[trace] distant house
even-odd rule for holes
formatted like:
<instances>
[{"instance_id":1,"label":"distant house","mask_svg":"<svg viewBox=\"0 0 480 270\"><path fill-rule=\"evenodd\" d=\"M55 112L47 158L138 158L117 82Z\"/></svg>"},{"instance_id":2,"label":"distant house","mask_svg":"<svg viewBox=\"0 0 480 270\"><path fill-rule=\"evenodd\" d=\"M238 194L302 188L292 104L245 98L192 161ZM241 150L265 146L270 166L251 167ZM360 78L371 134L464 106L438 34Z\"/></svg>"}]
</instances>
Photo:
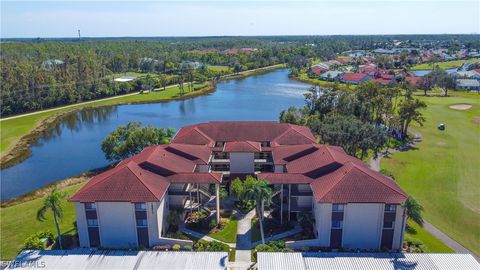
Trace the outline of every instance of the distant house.
<instances>
[{"instance_id":1,"label":"distant house","mask_svg":"<svg viewBox=\"0 0 480 270\"><path fill-rule=\"evenodd\" d=\"M373 64L369 63L371 64L361 65L359 67L359 73L362 73L370 75L370 76L374 76L377 71L377 66L374 64Z\"/></svg>"},{"instance_id":2,"label":"distant house","mask_svg":"<svg viewBox=\"0 0 480 270\"><path fill-rule=\"evenodd\" d=\"M407 77L405 77L405 81L406 81L411 84L414 85L418 85L418 84L421 79L421 77L409 76Z\"/></svg>"},{"instance_id":3,"label":"distant house","mask_svg":"<svg viewBox=\"0 0 480 270\"><path fill-rule=\"evenodd\" d=\"M480 79L480 73L474 70L469 70L471 71L458 71L453 73L452 75L457 78L475 79L478 80Z\"/></svg>"},{"instance_id":4,"label":"distant house","mask_svg":"<svg viewBox=\"0 0 480 270\"><path fill-rule=\"evenodd\" d=\"M315 65L311 67L311 70L314 74L319 75L329 70L329 67L324 65Z\"/></svg>"},{"instance_id":5,"label":"distant house","mask_svg":"<svg viewBox=\"0 0 480 270\"><path fill-rule=\"evenodd\" d=\"M346 83L355 84L355 85L359 84L363 82L369 81L372 78L368 75L363 73L347 73L342 76L341 82Z\"/></svg>"},{"instance_id":6,"label":"distant house","mask_svg":"<svg viewBox=\"0 0 480 270\"><path fill-rule=\"evenodd\" d=\"M382 85L390 85L395 83L394 77L395 79L394 75L390 75L393 77L389 78L388 77L382 78L384 77L375 78L374 81Z\"/></svg>"},{"instance_id":7,"label":"distant house","mask_svg":"<svg viewBox=\"0 0 480 270\"><path fill-rule=\"evenodd\" d=\"M188 66L194 69L201 68L199 67L203 66L203 63L196 61L185 61L180 64L180 67L188 67Z\"/></svg>"},{"instance_id":8,"label":"distant house","mask_svg":"<svg viewBox=\"0 0 480 270\"><path fill-rule=\"evenodd\" d=\"M343 65L347 65L351 63L352 62L353 62L352 58L348 57L344 57L340 58L341 57L337 58L336 57L336 61Z\"/></svg>"},{"instance_id":9,"label":"distant house","mask_svg":"<svg viewBox=\"0 0 480 270\"><path fill-rule=\"evenodd\" d=\"M321 80L330 81L336 81L340 79L342 77L343 73L342 71L330 70L332 71L328 71L321 74L320 77Z\"/></svg>"},{"instance_id":10,"label":"distant house","mask_svg":"<svg viewBox=\"0 0 480 270\"><path fill-rule=\"evenodd\" d=\"M42 64L43 67L52 68L56 66L60 66L64 64L64 61L57 59L49 59L45 61Z\"/></svg>"},{"instance_id":11,"label":"distant house","mask_svg":"<svg viewBox=\"0 0 480 270\"><path fill-rule=\"evenodd\" d=\"M128 82L133 80L137 78L134 76L121 76L123 77L115 78L114 81L117 82Z\"/></svg>"},{"instance_id":12,"label":"distant house","mask_svg":"<svg viewBox=\"0 0 480 270\"><path fill-rule=\"evenodd\" d=\"M457 79L456 82L456 89L459 90L480 91L480 81L473 79Z\"/></svg>"}]
</instances>

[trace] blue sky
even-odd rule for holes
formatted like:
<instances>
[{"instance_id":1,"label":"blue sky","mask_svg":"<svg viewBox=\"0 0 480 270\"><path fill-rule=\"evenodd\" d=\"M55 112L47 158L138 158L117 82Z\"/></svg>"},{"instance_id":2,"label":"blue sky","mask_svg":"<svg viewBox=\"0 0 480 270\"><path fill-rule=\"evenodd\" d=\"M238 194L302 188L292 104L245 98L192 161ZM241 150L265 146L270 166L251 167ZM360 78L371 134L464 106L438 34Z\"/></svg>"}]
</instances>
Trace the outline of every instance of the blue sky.
<instances>
[{"instance_id":1,"label":"blue sky","mask_svg":"<svg viewBox=\"0 0 480 270\"><path fill-rule=\"evenodd\" d=\"M366 0L348 1L344 0L330 1L234 1L135 1L37 1L1 0L1 37L71 37L77 35L77 29L81 29L82 36L96 37L109 36L207 36L230 35L320 35L343 34L406 34L429 33L433 34L452 33L480 33L480 0L455 1L413 0L402 1L392 0L376 1Z\"/></svg>"}]
</instances>

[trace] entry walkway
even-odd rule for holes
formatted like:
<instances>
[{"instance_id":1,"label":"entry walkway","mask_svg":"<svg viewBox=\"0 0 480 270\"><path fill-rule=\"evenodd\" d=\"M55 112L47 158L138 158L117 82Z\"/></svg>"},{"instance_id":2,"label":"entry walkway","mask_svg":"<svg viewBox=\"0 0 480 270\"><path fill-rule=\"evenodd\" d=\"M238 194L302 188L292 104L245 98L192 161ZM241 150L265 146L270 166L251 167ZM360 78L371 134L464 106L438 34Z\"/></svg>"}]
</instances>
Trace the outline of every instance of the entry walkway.
<instances>
[{"instance_id":1,"label":"entry walkway","mask_svg":"<svg viewBox=\"0 0 480 270\"><path fill-rule=\"evenodd\" d=\"M251 250L252 246L251 239L251 226L252 220L255 215L255 210L253 210L244 215L239 217L237 232L236 255L235 261L230 263L229 266L230 269L240 270L247 269L252 265L251 256Z\"/></svg>"},{"instance_id":2,"label":"entry walkway","mask_svg":"<svg viewBox=\"0 0 480 270\"><path fill-rule=\"evenodd\" d=\"M279 240L299 233L302 232L302 228L297 224L294 228L288 231L283 232L278 234L273 235L269 237L265 238L265 243L269 242L270 241ZM251 245L254 247L263 243L262 242L261 240L256 242Z\"/></svg>"},{"instance_id":3,"label":"entry walkway","mask_svg":"<svg viewBox=\"0 0 480 270\"><path fill-rule=\"evenodd\" d=\"M184 226L180 226L179 231L180 231L185 234L207 241L211 242L212 241L220 242L227 245L232 248L236 248L236 244L234 243L227 243L214 238L213 238L201 233L188 229Z\"/></svg>"}]
</instances>

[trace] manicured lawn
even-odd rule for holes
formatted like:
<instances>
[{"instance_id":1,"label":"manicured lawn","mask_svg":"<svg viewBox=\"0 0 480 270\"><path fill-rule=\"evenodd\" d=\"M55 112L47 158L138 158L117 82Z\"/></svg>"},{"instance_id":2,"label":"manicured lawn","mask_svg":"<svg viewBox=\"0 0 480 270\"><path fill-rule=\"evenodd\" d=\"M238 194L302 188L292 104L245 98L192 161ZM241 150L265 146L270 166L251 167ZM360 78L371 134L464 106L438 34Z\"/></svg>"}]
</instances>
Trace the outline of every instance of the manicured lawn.
<instances>
[{"instance_id":1,"label":"manicured lawn","mask_svg":"<svg viewBox=\"0 0 480 270\"><path fill-rule=\"evenodd\" d=\"M423 242L426 247L428 252L433 253L454 253L454 250L444 244L443 242L436 238L416 223L412 221L407 222L415 232L415 233L406 232L406 236L409 236L410 238L414 238Z\"/></svg>"},{"instance_id":2,"label":"manicured lawn","mask_svg":"<svg viewBox=\"0 0 480 270\"><path fill-rule=\"evenodd\" d=\"M165 90L152 92L144 94L136 94L124 96L118 98L112 99L94 101L86 104L80 104L73 106L51 111L47 111L39 114L29 115L17 118L4 120L0 122L0 133L1 137L0 146L0 153L3 155L9 152L14 146L20 138L28 134L33 130L45 119L58 113L63 113L84 107L91 106L97 106L114 105L139 102L151 102L167 100L178 97L180 91L178 86L168 88ZM194 84L194 87L198 88L207 86L207 82L202 84ZM189 92L185 85L186 96L194 95L197 92Z\"/></svg>"},{"instance_id":3,"label":"manicured lawn","mask_svg":"<svg viewBox=\"0 0 480 270\"><path fill-rule=\"evenodd\" d=\"M480 255L480 176L480 94L449 91L450 97L418 97L427 103L428 107L424 112L426 122L423 127L413 126L412 128L421 133L423 137L422 141L417 144L415 149L407 151L394 153L390 158L382 159L381 167L387 169L393 173L400 186L421 203L425 209L424 215L427 220L454 239L478 255ZM450 109L449 106L462 103L473 104L472 108L463 111ZM441 122L446 125L446 131L441 131L436 128Z\"/></svg>"},{"instance_id":4,"label":"manicured lawn","mask_svg":"<svg viewBox=\"0 0 480 270\"><path fill-rule=\"evenodd\" d=\"M228 73L232 72L232 68L227 66L210 65L209 64L208 69L215 72L224 72Z\"/></svg>"},{"instance_id":5,"label":"manicured lawn","mask_svg":"<svg viewBox=\"0 0 480 270\"><path fill-rule=\"evenodd\" d=\"M36 232L48 230L56 235L56 231L51 212L46 215L47 220L41 222L36 220L36 213L43 203L43 198L37 199L9 207L0 209L1 224L0 227L1 243L0 258L3 260L13 259L18 253L22 247L25 239ZM60 223L60 227L62 234L76 234L76 229L74 228L75 216L75 212L73 203L70 203L65 200L64 207L64 218ZM65 188L64 191L68 193L67 197L69 197L81 187L84 183Z\"/></svg>"},{"instance_id":6,"label":"manicured lawn","mask_svg":"<svg viewBox=\"0 0 480 270\"><path fill-rule=\"evenodd\" d=\"M464 63L469 63L476 62L480 61L480 58L470 58L472 59L460 60L448 61L435 63L435 67L436 66L438 65L440 69L448 69L452 68L459 67ZM429 63L422 63L424 64L419 64L412 67L411 70L427 70L432 68L432 65Z\"/></svg>"},{"instance_id":7,"label":"manicured lawn","mask_svg":"<svg viewBox=\"0 0 480 270\"><path fill-rule=\"evenodd\" d=\"M216 239L226 243L236 243L237 235L237 230L238 220L234 219L230 219L226 226L220 231L213 233L209 233L208 236L209 236Z\"/></svg>"}]
</instances>

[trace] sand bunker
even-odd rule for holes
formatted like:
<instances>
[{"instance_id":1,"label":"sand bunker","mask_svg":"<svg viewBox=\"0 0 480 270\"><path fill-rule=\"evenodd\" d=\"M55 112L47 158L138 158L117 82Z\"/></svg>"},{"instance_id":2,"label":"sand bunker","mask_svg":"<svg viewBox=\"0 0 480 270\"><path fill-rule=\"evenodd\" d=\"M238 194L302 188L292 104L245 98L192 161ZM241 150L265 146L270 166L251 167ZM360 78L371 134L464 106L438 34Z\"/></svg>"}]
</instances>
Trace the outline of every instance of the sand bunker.
<instances>
[{"instance_id":1,"label":"sand bunker","mask_svg":"<svg viewBox=\"0 0 480 270\"><path fill-rule=\"evenodd\" d=\"M473 106L470 104L459 104L450 106L448 107L455 110L467 110L471 108Z\"/></svg>"}]
</instances>

